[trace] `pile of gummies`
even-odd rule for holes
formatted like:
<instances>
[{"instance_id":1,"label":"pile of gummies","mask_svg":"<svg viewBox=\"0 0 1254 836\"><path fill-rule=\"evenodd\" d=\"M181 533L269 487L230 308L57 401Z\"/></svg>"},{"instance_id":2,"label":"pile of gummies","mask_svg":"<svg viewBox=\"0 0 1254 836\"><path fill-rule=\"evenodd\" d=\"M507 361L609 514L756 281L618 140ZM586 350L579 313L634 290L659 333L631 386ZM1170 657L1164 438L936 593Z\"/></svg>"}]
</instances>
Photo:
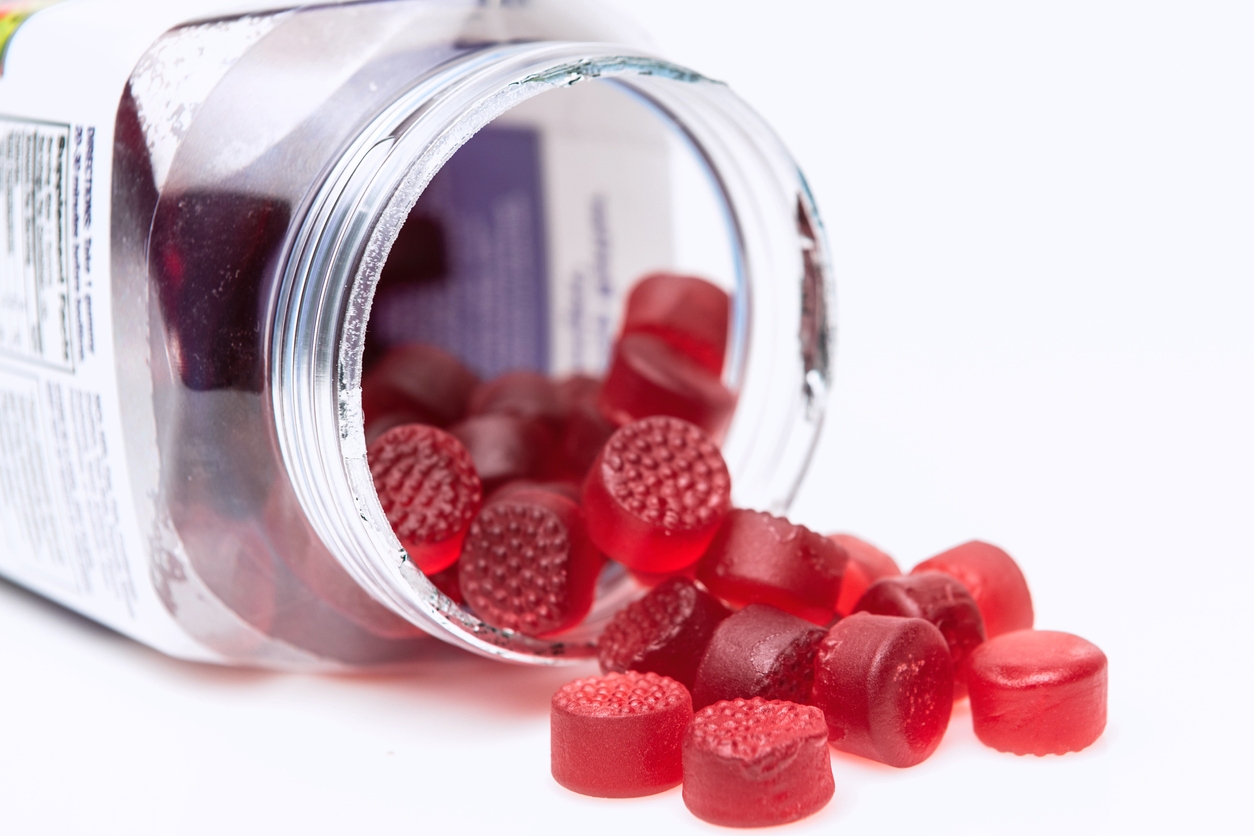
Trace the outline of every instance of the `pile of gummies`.
<instances>
[{"instance_id":1,"label":"pile of gummies","mask_svg":"<svg viewBox=\"0 0 1254 836\"><path fill-rule=\"evenodd\" d=\"M579 375L556 381L532 372L512 372L485 382L440 348L417 344L395 347L366 372L362 394L370 466L381 505L408 555L439 589L491 626L535 637L559 636L585 619L606 560L618 561L648 592L613 616L596 643L603 675L569 682L552 698L552 776L571 791L602 797L639 797L680 785L687 808L704 821L731 826L772 826L805 817L824 807L835 792L828 746L896 767L914 766L933 754L947 728L955 700L969 698L976 737L997 751L1041 755L1080 751L1100 737L1106 722L1107 664L1097 646L1068 633L1033 630L1033 606L1025 578L1013 559L998 547L976 540L936 555L903 574L890 556L851 534L822 535L770 513L732 507L730 475L718 448L737 401L721 379L730 308L726 292L700 278L663 273L646 276L631 290L605 379Z\"/></svg>"}]
</instances>

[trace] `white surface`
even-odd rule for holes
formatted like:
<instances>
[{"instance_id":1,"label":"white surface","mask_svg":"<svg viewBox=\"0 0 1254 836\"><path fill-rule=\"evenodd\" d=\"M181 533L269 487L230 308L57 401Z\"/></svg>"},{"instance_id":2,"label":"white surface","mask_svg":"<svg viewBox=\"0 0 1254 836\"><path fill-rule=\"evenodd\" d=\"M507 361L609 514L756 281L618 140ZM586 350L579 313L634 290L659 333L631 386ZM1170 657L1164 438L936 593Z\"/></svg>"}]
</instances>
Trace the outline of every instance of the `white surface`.
<instances>
[{"instance_id":1,"label":"white surface","mask_svg":"<svg viewBox=\"0 0 1254 836\"><path fill-rule=\"evenodd\" d=\"M827 809L789 832L902 833L1162 832L1233 832L1240 791L1249 784L1252 580L1254 499L1254 68L1254 11L1245 3L778 2L701 4L691 0L622 0L671 57L729 82L775 125L811 180L826 222L838 270L840 327L833 417L794 516L817 529L856 531L893 553L904 567L972 536L1000 543L1021 561L1036 599L1039 626L1076 632L1098 643L1111 659L1110 722L1105 737L1089 751L1056 759L1014 758L980 747L961 708L940 751L921 767L902 771L836 756L837 797ZM408 676L309 677L214 669L165 659L3 583L0 590L0 833L559 833L714 832L688 815L677 792L620 803L582 798L560 789L548 778L547 703L554 688L581 672L516 669L442 650Z\"/></svg>"}]
</instances>

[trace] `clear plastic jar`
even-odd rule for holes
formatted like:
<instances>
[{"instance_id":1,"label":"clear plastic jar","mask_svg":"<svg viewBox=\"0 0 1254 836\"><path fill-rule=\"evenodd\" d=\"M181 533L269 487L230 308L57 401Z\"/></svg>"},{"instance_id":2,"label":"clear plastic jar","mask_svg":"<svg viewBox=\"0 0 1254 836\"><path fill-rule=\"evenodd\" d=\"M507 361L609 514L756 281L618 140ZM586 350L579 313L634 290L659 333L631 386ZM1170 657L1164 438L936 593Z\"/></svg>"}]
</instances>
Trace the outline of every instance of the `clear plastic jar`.
<instances>
[{"instance_id":1,"label":"clear plastic jar","mask_svg":"<svg viewBox=\"0 0 1254 836\"><path fill-rule=\"evenodd\" d=\"M727 87L620 40L621 28L579 3L388 0L237 14L178 25L150 45L131 75L117 107L108 198L111 211L109 269L113 361L126 490L117 492L136 528L130 573L188 642L164 641L148 619L108 617L31 579L20 566L0 565L10 575L169 653L235 664L302 668L404 661L434 636L481 654L542 665L587 656L604 619L638 591L620 569L606 569L592 614L582 627L549 642L491 628L438 592L410 562L382 512L366 460L361 401L362 366L372 340L424 339L444 345L485 375L521 366L553 374L603 372L622 300L636 277L653 268L700 274L725 287L732 296L731 342L723 379L739 399L724 445L736 505L783 511L798 487L820 431L830 375L832 288L821 225L803 178L775 136ZM439 287L378 288L393 244L434 219L441 238Z\"/></svg>"}]
</instances>

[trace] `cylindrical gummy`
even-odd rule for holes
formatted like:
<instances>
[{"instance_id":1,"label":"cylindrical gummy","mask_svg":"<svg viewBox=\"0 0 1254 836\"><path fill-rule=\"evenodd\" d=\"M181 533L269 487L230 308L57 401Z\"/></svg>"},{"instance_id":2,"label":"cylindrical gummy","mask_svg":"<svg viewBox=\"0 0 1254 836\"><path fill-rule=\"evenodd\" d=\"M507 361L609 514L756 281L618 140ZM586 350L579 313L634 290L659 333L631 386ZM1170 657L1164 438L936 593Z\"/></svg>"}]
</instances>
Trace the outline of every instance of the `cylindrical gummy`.
<instances>
[{"instance_id":1,"label":"cylindrical gummy","mask_svg":"<svg viewBox=\"0 0 1254 836\"><path fill-rule=\"evenodd\" d=\"M470 454L484 487L485 493L489 493L508 482L519 479L540 477L545 474L553 454L553 437L550 431L538 421L507 414L485 414L471 417L450 427L448 432L462 442Z\"/></svg>"},{"instance_id":2,"label":"cylindrical gummy","mask_svg":"<svg viewBox=\"0 0 1254 836\"><path fill-rule=\"evenodd\" d=\"M1012 631L1032 628L1034 621L1034 611L1029 589L1021 569L1009 554L996 546L980 541L971 541L927 559L915 567L911 572L940 571L955 577L965 586L977 603L984 620L986 635L990 638Z\"/></svg>"},{"instance_id":3,"label":"cylindrical gummy","mask_svg":"<svg viewBox=\"0 0 1254 836\"><path fill-rule=\"evenodd\" d=\"M653 673L627 672L576 680L560 688L551 701L551 768L554 779L566 788L585 795L615 798L649 796L679 784L682 778L682 742L693 715L690 695L684 685Z\"/></svg>"},{"instance_id":4,"label":"cylindrical gummy","mask_svg":"<svg viewBox=\"0 0 1254 836\"><path fill-rule=\"evenodd\" d=\"M782 824L804 818L823 808L834 795L834 783L823 715L817 708L779 700L766 700L760 698L721 701L697 711L683 742L683 801L694 815L710 823L732 827L758 827Z\"/></svg>"},{"instance_id":5,"label":"cylindrical gummy","mask_svg":"<svg viewBox=\"0 0 1254 836\"><path fill-rule=\"evenodd\" d=\"M827 632L805 620L767 604L751 604L718 625L701 660L692 689L694 707L699 709L722 700L757 697L803 703L809 703L814 679L814 661L819 645Z\"/></svg>"},{"instance_id":6,"label":"cylindrical gummy","mask_svg":"<svg viewBox=\"0 0 1254 836\"><path fill-rule=\"evenodd\" d=\"M725 462L711 439L696 426L672 417L653 416L617 429L592 465L583 486L582 501L591 538L605 554L635 571L658 573L676 571L696 561L709 544L730 506L730 478Z\"/></svg>"},{"instance_id":7,"label":"cylindrical gummy","mask_svg":"<svg viewBox=\"0 0 1254 836\"><path fill-rule=\"evenodd\" d=\"M1106 655L1096 646L1077 636L1063 632L1022 630L995 637L977 648L968 661L968 677L974 732L983 743L997 750L1022 755L1062 754L1082 750L1098 739L1106 726L1108 674Z\"/></svg>"},{"instance_id":8,"label":"cylindrical gummy","mask_svg":"<svg viewBox=\"0 0 1254 836\"><path fill-rule=\"evenodd\" d=\"M438 347L421 343L411 343L393 347L365 373L362 383L362 407L367 427L389 414L404 413L412 415L408 422L447 426L461 419L465 413L471 392L479 383L477 376L455 357Z\"/></svg>"},{"instance_id":9,"label":"cylindrical gummy","mask_svg":"<svg viewBox=\"0 0 1254 836\"><path fill-rule=\"evenodd\" d=\"M924 572L910 575L882 578L871 585L855 606L855 612L924 619L937 627L945 638L953 659L955 675L955 700L966 696L964 664L969 655L986 638L981 615L973 598L959 581L950 575L938 572Z\"/></svg>"},{"instance_id":10,"label":"cylindrical gummy","mask_svg":"<svg viewBox=\"0 0 1254 836\"><path fill-rule=\"evenodd\" d=\"M582 481L602 447L617 428L600 410L597 405L601 386L600 379L577 375L558 383L557 390L564 416L564 423L558 442L561 469L566 477Z\"/></svg>"},{"instance_id":11,"label":"cylindrical gummy","mask_svg":"<svg viewBox=\"0 0 1254 836\"><path fill-rule=\"evenodd\" d=\"M470 394L467 410L469 415L504 414L542 422L555 434L560 432L562 421L562 409L555 384L550 378L535 372L520 370L506 373L480 384Z\"/></svg>"},{"instance_id":12,"label":"cylindrical gummy","mask_svg":"<svg viewBox=\"0 0 1254 836\"><path fill-rule=\"evenodd\" d=\"M583 515L578 505L557 493L540 489L517 489L504 498L487 503L469 528L459 565L459 586L465 601L484 623L532 636L545 636L570 628L585 617L593 601L601 557L586 534Z\"/></svg>"},{"instance_id":13,"label":"cylindrical gummy","mask_svg":"<svg viewBox=\"0 0 1254 836\"><path fill-rule=\"evenodd\" d=\"M953 704L953 662L943 636L935 626L921 619L856 613L834 625L818 649L812 702L824 712L832 747L896 767L908 767L920 763L934 752L947 728Z\"/></svg>"},{"instance_id":14,"label":"cylindrical gummy","mask_svg":"<svg viewBox=\"0 0 1254 836\"><path fill-rule=\"evenodd\" d=\"M653 273L639 280L627 296L621 334L646 333L659 337L709 371L716 377L722 376L730 315L730 300L727 293L715 285L699 277L667 273Z\"/></svg>"},{"instance_id":15,"label":"cylindrical gummy","mask_svg":"<svg viewBox=\"0 0 1254 836\"><path fill-rule=\"evenodd\" d=\"M847 562L845 550L831 540L783 518L759 511L733 509L727 516L698 565L698 578L711 592L734 606L744 606L751 603L768 603L819 625L826 625L832 620Z\"/></svg>"},{"instance_id":16,"label":"cylindrical gummy","mask_svg":"<svg viewBox=\"0 0 1254 836\"><path fill-rule=\"evenodd\" d=\"M714 439L721 440L725 434L736 406L736 397L714 374L660 338L649 334L629 334L618 339L598 402L600 410L617 425L653 415L668 415L682 419L700 427Z\"/></svg>"},{"instance_id":17,"label":"cylindrical gummy","mask_svg":"<svg viewBox=\"0 0 1254 836\"><path fill-rule=\"evenodd\" d=\"M894 560L887 554L873 545L853 535L841 533L827 535L845 550L849 558L836 607L837 613L842 616L850 615L858 601L870 584L883 577L897 576L903 574Z\"/></svg>"},{"instance_id":18,"label":"cylindrical gummy","mask_svg":"<svg viewBox=\"0 0 1254 836\"><path fill-rule=\"evenodd\" d=\"M416 566L425 573L435 573L457 561L465 535L482 502L482 486L468 451L456 438L434 427L414 424L392 428L373 442L367 452L371 473L380 503L394 532Z\"/></svg>"},{"instance_id":19,"label":"cylindrical gummy","mask_svg":"<svg viewBox=\"0 0 1254 836\"><path fill-rule=\"evenodd\" d=\"M720 601L685 578L675 577L660 584L643 597L616 613L598 639L598 656L603 672L635 670L653 672L673 678L691 690L700 664L715 628L732 613Z\"/></svg>"}]
</instances>

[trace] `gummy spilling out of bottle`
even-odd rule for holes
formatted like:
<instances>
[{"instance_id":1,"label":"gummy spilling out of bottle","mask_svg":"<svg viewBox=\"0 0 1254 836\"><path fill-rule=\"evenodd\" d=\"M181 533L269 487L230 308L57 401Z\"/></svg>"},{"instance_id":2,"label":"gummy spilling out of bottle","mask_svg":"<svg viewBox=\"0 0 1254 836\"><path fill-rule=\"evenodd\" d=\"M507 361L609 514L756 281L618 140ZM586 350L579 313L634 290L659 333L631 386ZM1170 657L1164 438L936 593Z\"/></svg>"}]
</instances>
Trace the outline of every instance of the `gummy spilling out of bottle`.
<instances>
[{"instance_id":1,"label":"gummy spilling out of bottle","mask_svg":"<svg viewBox=\"0 0 1254 836\"><path fill-rule=\"evenodd\" d=\"M933 754L947 729L955 700L969 698L975 735L1002 753L1045 755L1080 751L1100 737L1106 722L1107 659L1096 646L1071 634L1033 629L1034 611L1025 578L1013 558L996 546L974 540L934 556L904 575L890 556L850 534L822 535L781 517L731 506L731 478L717 445L728 429L737 398L721 381L730 308L726 292L700 278L661 273L639 280L627 298L622 325L605 378L574 376L558 381L524 370L483 381L447 352L422 344L396 346L366 371L362 392L369 460L381 506L409 557L439 589L493 627L536 637L559 636L585 619L606 559L619 562L649 591L613 616L596 643L603 676L571 681L552 698L552 776L571 791L602 797L639 797L680 785L687 808L708 823L745 827L783 824L818 812L835 793L828 747L900 768L916 765Z\"/></svg>"}]
</instances>

